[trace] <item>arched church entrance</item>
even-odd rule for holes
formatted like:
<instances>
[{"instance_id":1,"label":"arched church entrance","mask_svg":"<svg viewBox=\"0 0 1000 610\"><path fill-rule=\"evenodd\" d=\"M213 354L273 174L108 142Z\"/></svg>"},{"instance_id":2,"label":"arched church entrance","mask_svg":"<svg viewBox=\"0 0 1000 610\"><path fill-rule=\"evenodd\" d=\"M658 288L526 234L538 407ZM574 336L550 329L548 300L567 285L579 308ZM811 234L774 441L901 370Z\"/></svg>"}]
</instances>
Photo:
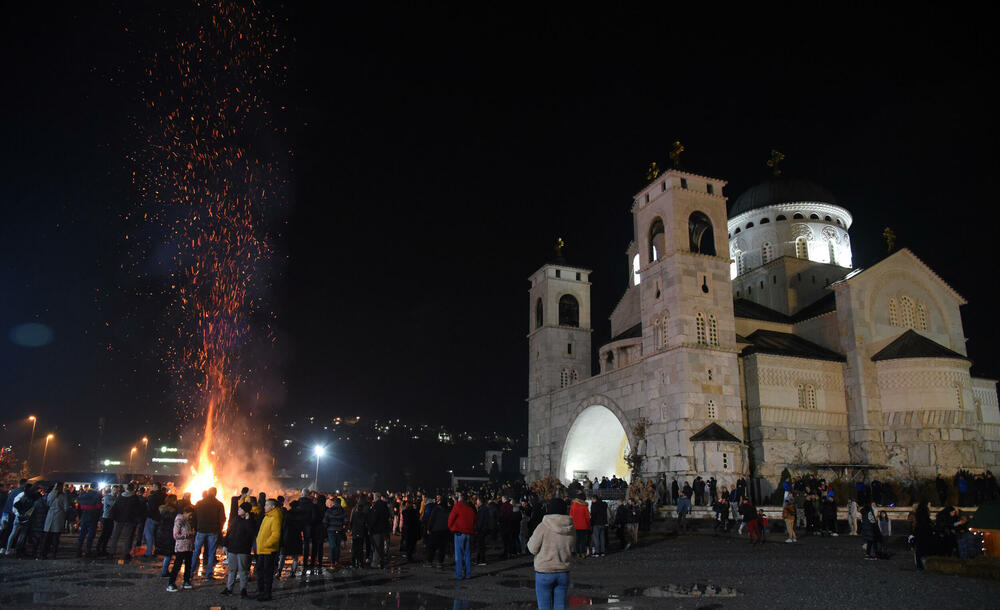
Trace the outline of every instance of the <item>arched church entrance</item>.
<instances>
[{"instance_id":1,"label":"arched church entrance","mask_svg":"<svg viewBox=\"0 0 1000 610\"><path fill-rule=\"evenodd\" d=\"M564 481L584 476L591 478L616 475L620 478L628 478L629 470L624 458L629 448L628 440L624 427L616 415L604 405L592 405L580 412L572 424L567 435L563 450L561 477Z\"/></svg>"}]
</instances>

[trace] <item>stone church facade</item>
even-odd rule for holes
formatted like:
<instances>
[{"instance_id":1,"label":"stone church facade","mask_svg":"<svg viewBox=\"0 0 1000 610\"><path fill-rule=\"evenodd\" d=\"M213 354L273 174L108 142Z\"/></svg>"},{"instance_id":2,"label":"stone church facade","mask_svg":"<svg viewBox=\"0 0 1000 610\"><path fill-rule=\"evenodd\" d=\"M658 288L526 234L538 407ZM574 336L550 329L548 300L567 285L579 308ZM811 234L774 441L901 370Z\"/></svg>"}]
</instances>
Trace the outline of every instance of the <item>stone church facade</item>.
<instances>
[{"instance_id":1,"label":"stone church facade","mask_svg":"<svg viewBox=\"0 0 1000 610\"><path fill-rule=\"evenodd\" d=\"M871 476L906 479L995 467L1000 455L1000 417L995 380L972 378L959 309L965 300L911 251L902 248L867 269L853 269L849 232L852 216L828 191L808 181L776 177L746 191L728 210L721 180L671 169L638 192L633 203L634 235L623 260L629 286L610 315L612 339L598 349L598 373L592 376L590 270L558 261L542 266L529 279L529 480L549 475L565 480L580 476L628 476L625 453L641 453L643 476L714 477L724 484L749 476L763 494L774 487L783 469L827 472L828 476Z\"/></svg>"}]
</instances>

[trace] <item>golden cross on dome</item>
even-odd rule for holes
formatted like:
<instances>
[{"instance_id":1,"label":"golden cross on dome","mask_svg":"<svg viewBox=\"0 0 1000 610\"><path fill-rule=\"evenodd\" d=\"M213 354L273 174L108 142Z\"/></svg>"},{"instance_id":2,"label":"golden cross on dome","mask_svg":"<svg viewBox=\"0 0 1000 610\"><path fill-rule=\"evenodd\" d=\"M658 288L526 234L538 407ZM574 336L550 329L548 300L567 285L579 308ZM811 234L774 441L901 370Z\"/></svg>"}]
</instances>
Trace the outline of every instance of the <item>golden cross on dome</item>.
<instances>
[{"instance_id":1,"label":"golden cross on dome","mask_svg":"<svg viewBox=\"0 0 1000 610\"><path fill-rule=\"evenodd\" d=\"M647 170L647 175L646 177L648 181L652 181L658 177L660 173L660 170L656 162L652 162L649 166Z\"/></svg>"},{"instance_id":2,"label":"golden cross on dome","mask_svg":"<svg viewBox=\"0 0 1000 610\"><path fill-rule=\"evenodd\" d=\"M562 255L561 251L565 245L564 240L560 237L556 239L556 243L554 247L557 257L561 257Z\"/></svg>"},{"instance_id":3,"label":"golden cross on dome","mask_svg":"<svg viewBox=\"0 0 1000 610\"><path fill-rule=\"evenodd\" d=\"M785 155L776 149L771 149L770 157L766 164L768 167L772 168L774 176L780 176L782 172L779 164L785 159Z\"/></svg>"},{"instance_id":4,"label":"golden cross on dome","mask_svg":"<svg viewBox=\"0 0 1000 610\"><path fill-rule=\"evenodd\" d=\"M685 148L679 141L674 141L672 149L669 155L675 169L680 169L680 154L684 152Z\"/></svg>"}]
</instances>

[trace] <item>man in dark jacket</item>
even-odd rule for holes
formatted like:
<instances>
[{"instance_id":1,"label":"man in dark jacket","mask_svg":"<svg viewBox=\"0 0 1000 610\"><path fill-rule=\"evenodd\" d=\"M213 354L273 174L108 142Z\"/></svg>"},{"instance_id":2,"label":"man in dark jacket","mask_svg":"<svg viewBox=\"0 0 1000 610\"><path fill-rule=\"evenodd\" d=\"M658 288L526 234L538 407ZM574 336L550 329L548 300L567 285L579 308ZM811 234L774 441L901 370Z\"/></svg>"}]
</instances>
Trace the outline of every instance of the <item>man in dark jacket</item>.
<instances>
[{"instance_id":1,"label":"man in dark jacket","mask_svg":"<svg viewBox=\"0 0 1000 610\"><path fill-rule=\"evenodd\" d=\"M255 536L255 526L250 518L251 506L248 502L244 502L237 508L237 516L229 520L227 532L223 542L227 552L227 558L229 567L226 587L222 592L223 596L232 594L234 585L238 576L241 589L240 595L244 598L248 597L247 588L250 566L250 555Z\"/></svg>"},{"instance_id":2,"label":"man in dark jacket","mask_svg":"<svg viewBox=\"0 0 1000 610\"><path fill-rule=\"evenodd\" d=\"M330 547L330 563L332 569L336 569L338 562L339 564L341 542L343 538L346 517L346 513L339 497L335 495L330 501L330 506L326 509L323 519L323 524L326 530Z\"/></svg>"},{"instance_id":3,"label":"man in dark jacket","mask_svg":"<svg viewBox=\"0 0 1000 610\"><path fill-rule=\"evenodd\" d=\"M350 522L352 543L352 563L353 567L358 568L364 567L366 558L365 555L365 545L368 532L368 505L363 495L351 512Z\"/></svg>"},{"instance_id":4,"label":"man in dark jacket","mask_svg":"<svg viewBox=\"0 0 1000 610\"><path fill-rule=\"evenodd\" d=\"M100 494L96 489L96 483L91 483L77 498L77 506L79 513L79 535L77 549L77 557L84 556L84 543L86 540L86 555L91 557L93 541L97 530L97 525L102 513L102 499Z\"/></svg>"},{"instance_id":5,"label":"man in dark jacket","mask_svg":"<svg viewBox=\"0 0 1000 610\"><path fill-rule=\"evenodd\" d=\"M15 532L18 520L18 512L13 505L24 493L30 491L33 486L25 479L21 479L18 488L11 489L3 506L3 536L0 540L0 547L6 544L6 548L0 548L3 553L8 554L12 554L12 549L16 547L17 532ZM25 502L26 510L33 504L33 498L29 503Z\"/></svg>"},{"instance_id":6,"label":"man in dark jacket","mask_svg":"<svg viewBox=\"0 0 1000 610\"><path fill-rule=\"evenodd\" d=\"M487 538L492 531L492 527L489 510L481 497L476 497L476 504L475 540L476 546L476 562L478 566L486 566Z\"/></svg>"},{"instance_id":7,"label":"man in dark jacket","mask_svg":"<svg viewBox=\"0 0 1000 610\"><path fill-rule=\"evenodd\" d=\"M195 505L195 528L196 532L193 550L192 567L192 574L197 574L203 547L207 555L204 576L206 580L215 580L213 572L216 559L216 550L226 518L224 505L217 498L217 491L216 487L211 487L204 498Z\"/></svg>"},{"instance_id":8,"label":"man in dark jacket","mask_svg":"<svg viewBox=\"0 0 1000 610\"><path fill-rule=\"evenodd\" d=\"M146 514L145 515L143 536L146 547L146 551L144 557L152 557L154 547L156 526L160 519L159 508L163 503L167 494L162 490L159 483L154 482L151 487L151 491L145 501Z\"/></svg>"},{"instance_id":9,"label":"man in dark jacket","mask_svg":"<svg viewBox=\"0 0 1000 610\"><path fill-rule=\"evenodd\" d=\"M382 569L387 559L388 539L391 528L391 512L388 506L385 493L381 493L368 514L368 529L371 537L374 556L372 565Z\"/></svg>"},{"instance_id":10,"label":"man in dark jacket","mask_svg":"<svg viewBox=\"0 0 1000 610\"><path fill-rule=\"evenodd\" d=\"M449 508L443 502L443 498L438 495L438 501L432 506L428 518L428 542L427 547L428 561L434 561L437 568L443 568L446 547L449 541L450 531L448 525Z\"/></svg>"},{"instance_id":11,"label":"man in dark jacket","mask_svg":"<svg viewBox=\"0 0 1000 610\"><path fill-rule=\"evenodd\" d=\"M417 542L421 536L421 527L419 510L414 506L413 502L407 502L401 514L402 525L401 523L404 551L408 562L412 562L415 548Z\"/></svg>"},{"instance_id":12,"label":"man in dark jacket","mask_svg":"<svg viewBox=\"0 0 1000 610\"><path fill-rule=\"evenodd\" d=\"M595 495L591 497L590 516L590 522L592 529L594 552L594 557L602 557L606 554L606 550L608 517L608 512L606 503Z\"/></svg>"},{"instance_id":13,"label":"man in dark jacket","mask_svg":"<svg viewBox=\"0 0 1000 610\"><path fill-rule=\"evenodd\" d=\"M328 534L323 523L326 507L326 497L321 494L317 494L314 498L312 504L308 507L311 509L309 517L310 521L309 531L311 536L310 554L306 560L306 571L314 575L322 573L323 547Z\"/></svg>"},{"instance_id":14,"label":"man in dark jacket","mask_svg":"<svg viewBox=\"0 0 1000 610\"><path fill-rule=\"evenodd\" d=\"M135 487L134 483L129 483L123 493L113 504L110 516L114 523L114 527L110 542L112 559L118 554L118 541L123 539L124 545L122 556L126 561L131 560L131 552L134 541L137 522L144 517L145 511L143 503L135 493Z\"/></svg>"}]
</instances>

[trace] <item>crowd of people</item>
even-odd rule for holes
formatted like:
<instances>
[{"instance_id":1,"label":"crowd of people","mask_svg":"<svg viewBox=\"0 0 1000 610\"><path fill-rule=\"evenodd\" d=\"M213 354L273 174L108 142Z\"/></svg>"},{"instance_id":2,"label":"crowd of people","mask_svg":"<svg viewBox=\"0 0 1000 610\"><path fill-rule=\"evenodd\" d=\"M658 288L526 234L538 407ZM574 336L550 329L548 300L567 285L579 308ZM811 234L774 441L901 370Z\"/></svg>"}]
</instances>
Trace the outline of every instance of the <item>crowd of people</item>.
<instances>
[{"instance_id":1,"label":"crowd of people","mask_svg":"<svg viewBox=\"0 0 1000 610\"><path fill-rule=\"evenodd\" d=\"M0 484L0 556L46 560L59 552L61 534L75 534L75 557L129 561L138 555L161 562L168 593L191 588L196 575L213 582L219 550L224 550L228 576L220 594L249 597L249 581L257 581L256 599L270 600L274 579L303 577L343 568L386 568L389 564L392 536L399 536L398 559L444 570L448 556L453 560L455 579L470 579L473 566L527 554L534 555L538 604L545 609L565 598L571 559L603 558L609 551L609 534L616 534L619 550L628 550L637 542L640 530L648 529L657 505L676 503L677 532L687 532L693 506L712 506L716 535L746 534L751 544L764 544L770 524L767 515L752 502L745 479L726 487L713 478L669 483L665 477L629 485L614 476L576 481L544 491L515 482L445 493L320 493L306 489L269 498L244 488L229 500L228 510L211 487L197 501L165 484L86 485L79 489L57 482L42 489L25 480L8 489ZM808 475L782 483L782 514L786 543L798 542L797 532L838 537L836 493L824 480ZM953 506L945 506L932 521L928 504L924 501L909 514L910 541L919 568L929 554L974 554L966 520ZM881 484L874 478L869 485L858 485L846 502L848 535L863 535L866 559L886 558L893 524L879 502L886 500ZM992 489L985 477L961 476L954 485L968 500L988 498ZM350 562L341 559L343 549L350 549Z\"/></svg>"},{"instance_id":2,"label":"crowd of people","mask_svg":"<svg viewBox=\"0 0 1000 610\"><path fill-rule=\"evenodd\" d=\"M422 563L440 570L453 559L456 579L471 578L473 565L535 553L544 592L550 601L565 593L564 578L558 575L570 558L602 558L609 552L608 531L617 532L618 548L627 550L638 540L639 524L649 512L635 499L605 501L596 494L563 488L552 503L519 483L448 493L384 493L324 494L308 490L271 498L262 493L254 495L246 488L230 499L228 510L212 487L197 500L160 483L112 485L101 490L96 483L78 489L58 482L42 488L22 479L17 486L0 488L0 504L3 508L0 554L13 558L46 559L57 555L61 535L74 536L73 557L128 561L138 558L157 561L170 593L193 588L197 574L206 582L214 581L220 550L228 570L221 594L250 597L249 580L257 581L256 599L269 600L275 579L320 575L326 570L345 568L386 568L389 564L392 536L399 536L398 561ZM567 523L571 541L566 554L554 547ZM340 559L344 548L350 548L350 562Z\"/></svg>"}]
</instances>

